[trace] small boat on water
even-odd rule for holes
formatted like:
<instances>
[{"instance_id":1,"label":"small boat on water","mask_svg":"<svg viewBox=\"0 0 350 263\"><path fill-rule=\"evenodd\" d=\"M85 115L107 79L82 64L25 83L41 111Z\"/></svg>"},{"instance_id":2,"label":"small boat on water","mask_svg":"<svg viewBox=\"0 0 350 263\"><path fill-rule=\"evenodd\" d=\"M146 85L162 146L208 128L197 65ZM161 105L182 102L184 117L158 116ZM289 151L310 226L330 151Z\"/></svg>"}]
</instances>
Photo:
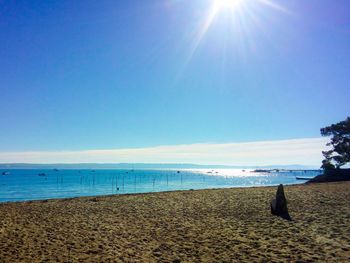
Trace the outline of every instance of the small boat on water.
<instances>
[{"instance_id":1,"label":"small boat on water","mask_svg":"<svg viewBox=\"0 0 350 263\"><path fill-rule=\"evenodd\" d=\"M272 170L261 169L257 169L252 172L259 173L270 173L271 171Z\"/></svg>"},{"instance_id":2,"label":"small boat on water","mask_svg":"<svg viewBox=\"0 0 350 263\"><path fill-rule=\"evenodd\" d=\"M311 177L296 177L297 180L310 180L313 178Z\"/></svg>"},{"instance_id":3,"label":"small boat on water","mask_svg":"<svg viewBox=\"0 0 350 263\"><path fill-rule=\"evenodd\" d=\"M38 176L47 176L46 173L38 173Z\"/></svg>"},{"instance_id":4,"label":"small boat on water","mask_svg":"<svg viewBox=\"0 0 350 263\"><path fill-rule=\"evenodd\" d=\"M59 171L57 168L52 169L56 172Z\"/></svg>"},{"instance_id":5,"label":"small boat on water","mask_svg":"<svg viewBox=\"0 0 350 263\"><path fill-rule=\"evenodd\" d=\"M9 171L6 171L2 172L2 175L10 175L10 172Z\"/></svg>"}]
</instances>

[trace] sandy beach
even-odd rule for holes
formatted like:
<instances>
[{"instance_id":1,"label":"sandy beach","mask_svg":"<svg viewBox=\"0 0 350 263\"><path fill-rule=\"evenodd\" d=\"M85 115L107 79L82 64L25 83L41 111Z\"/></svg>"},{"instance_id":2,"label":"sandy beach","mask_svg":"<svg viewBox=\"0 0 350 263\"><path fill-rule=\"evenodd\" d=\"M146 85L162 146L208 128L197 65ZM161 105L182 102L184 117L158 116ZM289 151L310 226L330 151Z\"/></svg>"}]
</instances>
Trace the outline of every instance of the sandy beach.
<instances>
[{"instance_id":1,"label":"sandy beach","mask_svg":"<svg viewBox=\"0 0 350 263\"><path fill-rule=\"evenodd\" d=\"M270 215L269 201L275 196L276 187L242 188L171 192L67 199L0 204L0 262L239 262L243 261L256 262L284 262L289 261L316 262L343 262L350 261L350 182L290 186L284 187L292 222Z\"/></svg>"}]
</instances>

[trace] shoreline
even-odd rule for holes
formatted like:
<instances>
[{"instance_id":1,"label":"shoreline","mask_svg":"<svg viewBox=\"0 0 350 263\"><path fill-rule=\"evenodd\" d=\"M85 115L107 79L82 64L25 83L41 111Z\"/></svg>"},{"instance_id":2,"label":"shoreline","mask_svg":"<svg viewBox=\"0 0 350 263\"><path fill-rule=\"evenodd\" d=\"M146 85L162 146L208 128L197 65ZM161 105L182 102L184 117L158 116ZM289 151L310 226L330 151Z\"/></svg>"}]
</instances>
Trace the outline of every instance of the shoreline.
<instances>
[{"instance_id":1,"label":"shoreline","mask_svg":"<svg viewBox=\"0 0 350 263\"><path fill-rule=\"evenodd\" d=\"M0 206L3 204L24 203L45 202L52 201L71 200L83 198L93 198L123 196L133 196L144 195L162 193L184 192L195 191L216 190L233 189L244 189L249 188L247 189L256 188L275 188L277 189L278 184L274 185L270 185L254 186L239 186L235 187L229 186L230 187L212 188L194 189L174 190L156 191L152 192L130 193L113 194L99 195L76 196L72 197L53 198L39 199L28 200L10 201L0 201ZM283 184L284 187L290 186L294 186L305 185L308 183L306 181L305 183L293 184Z\"/></svg>"},{"instance_id":2,"label":"shoreline","mask_svg":"<svg viewBox=\"0 0 350 263\"><path fill-rule=\"evenodd\" d=\"M36 262L40 261L59 262L194 262L283 261L326 261L330 262L350 260L350 207L347 202L350 198L350 182L336 182L338 183L303 184L284 187L292 222L287 221L270 214L269 201L275 196L277 187L272 186L184 191L176 191L140 194L115 195L94 197L82 197L67 199L51 199L46 201L12 202L0 204L0 258L7 262Z\"/></svg>"}]
</instances>

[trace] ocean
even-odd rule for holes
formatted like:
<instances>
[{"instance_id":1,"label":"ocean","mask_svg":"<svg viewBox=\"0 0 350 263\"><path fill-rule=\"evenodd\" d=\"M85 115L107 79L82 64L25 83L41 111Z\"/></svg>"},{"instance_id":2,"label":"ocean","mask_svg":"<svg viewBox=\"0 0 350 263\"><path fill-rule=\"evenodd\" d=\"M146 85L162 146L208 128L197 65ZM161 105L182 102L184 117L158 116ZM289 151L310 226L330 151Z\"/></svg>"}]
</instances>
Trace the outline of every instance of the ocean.
<instances>
[{"instance_id":1,"label":"ocean","mask_svg":"<svg viewBox=\"0 0 350 263\"><path fill-rule=\"evenodd\" d=\"M199 189L240 187L266 186L277 185L281 183L286 185L304 183L304 180L297 180L296 177L305 177L310 178L322 173L318 170L283 170L267 172L253 172L253 170L227 169L183 169L179 170L169 169L145 169L141 170L137 169L101 169L95 170L61 169L63 170L51 169L42 170L36 169L12 169L8 170L0 169L0 202L50 199L55 198L67 198L85 196L92 196L116 194L125 194L155 192L180 190Z\"/></svg>"}]
</instances>

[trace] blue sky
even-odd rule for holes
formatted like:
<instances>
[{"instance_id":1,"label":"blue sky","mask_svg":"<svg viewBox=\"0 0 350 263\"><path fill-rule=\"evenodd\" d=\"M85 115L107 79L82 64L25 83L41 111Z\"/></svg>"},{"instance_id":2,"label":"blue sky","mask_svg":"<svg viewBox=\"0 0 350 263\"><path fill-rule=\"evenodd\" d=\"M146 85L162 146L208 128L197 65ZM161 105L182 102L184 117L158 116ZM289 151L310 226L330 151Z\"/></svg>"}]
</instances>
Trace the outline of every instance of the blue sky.
<instances>
[{"instance_id":1,"label":"blue sky","mask_svg":"<svg viewBox=\"0 0 350 263\"><path fill-rule=\"evenodd\" d=\"M204 33L203 29L215 0L176 0L86 1L0 1L0 152L65 151L136 148L205 143L221 143L283 140L319 137L319 128L343 120L349 115L350 82L350 1L287 0L274 7L277 1L248 0L240 12L230 13L225 7L218 11Z\"/></svg>"}]
</instances>

